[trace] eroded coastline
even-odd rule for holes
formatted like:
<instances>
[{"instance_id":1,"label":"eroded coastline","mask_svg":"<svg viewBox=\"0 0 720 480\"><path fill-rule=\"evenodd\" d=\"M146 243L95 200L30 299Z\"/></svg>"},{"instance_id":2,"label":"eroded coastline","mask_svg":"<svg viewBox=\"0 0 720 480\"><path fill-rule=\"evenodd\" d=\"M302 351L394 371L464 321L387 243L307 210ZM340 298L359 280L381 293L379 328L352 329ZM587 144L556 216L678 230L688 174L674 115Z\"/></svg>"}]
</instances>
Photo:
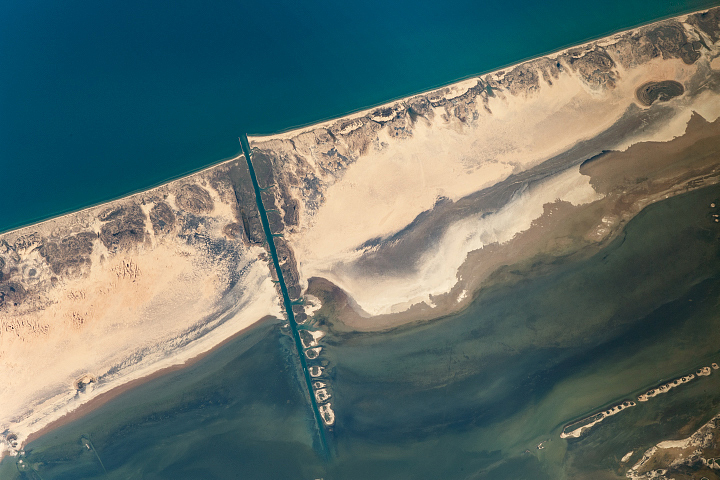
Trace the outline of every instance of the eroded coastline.
<instances>
[{"instance_id":1,"label":"eroded coastline","mask_svg":"<svg viewBox=\"0 0 720 480\"><path fill-rule=\"evenodd\" d=\"M694 143L714 143L720 107L716 99L719 90L717 9L652 24L437 90L319 125L272 136L249 139L256 158L266 163L277 183L271 194L283 224L283 239L294 261L298 290L316 291L311 279L322 279L339 288L348 299L343 321L350 329L379 330L443 315L465 308L475 292L505 265L525 262L541 256L564 256L599 248L620 232L629 219L649 203L683 191L717 182L718 161ZM668 169L660 171L651 167L647 154L661 154ZM627 178L615 173L616 155L633 161L633 167L620 166ZM681 157L675 145L692 154L692 162ZM531 248L521 248L524 239Z\"/></svg>"},{"instance_id":2,"label":"eroded coastline","mask_svg":"<svg viewBox=\"0 0 720 480\"><path fill-rule=\"evenodd\" d=\"M300 333L314 397L326 426L335 422L330 362L324 355L323 327L314 322L309 294L341 304L338 315L345 330L383 330L456 312L467 306L481 287L504 280L541 258L586 257L608 244L637 213L652 202L718 182L719 75L717 66L718 10L660 22L340 120L267 139L252 139L253 159L281 271ZM128 381L144 360L150 371L168 362L182 362L182 345L193 345L198 351L223 338L242 326L268 315L281 315L275 275L264 249L265 236L244 171L233 161L153 190L49 222L0 236L7 239L2 283L4 331L36 340L56 335L61 317L65 328L127 331L127 338L142 338L142 344L122 350L112 362L81 360L66 373L48 370L53 380L38 378L37 383L57 384L64 397L54 405L78 405L108 386ZM134 297L184 261L186 270L177 271L177 283L163 284L174 301L157 300L163 291L148 292L146 302L128 309L121 299L114 304L137 317L107 318L109 328L101 329L94 300L125 288ZM36 410L24 419L12 418L5 434L21 445L24 433L38 428L62 410ZM178 309L187 324L187 338L177 334L178 324L155 326L167 349L147 347L158 339L130 333L151 318L177 318ZM80 302L53 323L35 320L36 312L57 308L60 302ZM196 292L207 303L191 309L176 301L178 292ZM84 340L70 351L81 351L95 342ZM105 274L96 288L81 285ZM247 283L250 273L256 276L258 290ZM6 353L23 359L30 351Z\"/></svg>"}]
</instances>

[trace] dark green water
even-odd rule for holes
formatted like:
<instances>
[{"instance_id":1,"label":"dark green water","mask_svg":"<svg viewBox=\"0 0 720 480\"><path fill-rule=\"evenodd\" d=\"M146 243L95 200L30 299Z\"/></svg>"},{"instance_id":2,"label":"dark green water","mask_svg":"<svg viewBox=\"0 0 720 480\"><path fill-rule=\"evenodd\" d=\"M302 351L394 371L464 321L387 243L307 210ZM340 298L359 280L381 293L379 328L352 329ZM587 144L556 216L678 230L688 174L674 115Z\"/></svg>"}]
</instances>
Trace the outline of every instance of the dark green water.
<instances>
[{"instance_id":1,"label":"dark green water","mask_svg":"<svg viewBox=\"0 0 720 480\"><path fill-rule=\"evenodd\" d=\"M720 409L720 374L714 373L606 420L584 437L569 442L558 438L564 424L720 358L717 335L720 324L720 230L707 206L720 198L720 188L710 187L649 206L627 225L625 233L596 255L582 261L538 265L518 273L512 283L483 290L465 312L438 321L379 334L348 334L331 331L323 341L337 420L331 440L335 455L329 460L315 452L316 424L306 399L304 380L295 363L293 338L274 323L262 325L191 367L138 387L86 417L30 444L26 459L44 479L119 478L217 478L434 479L438 478L521 479L593 478L598 469L612 473L621 457L630 450L638 452L684 428L689 433ZM17 471L11 458L0 463L0 478L41 478ZM96 457L80 443L83 436L91 440L109 473L105 477ZM535 448L539 442L550 439L542 451Z\"/></svg>"},{"instance_id":2,"label":"dark green water","mask_svg":"<svg viewBox=\"0 0 720 480\"><path fill-rule=\"evenodd\" d=\"M594 471L614 472L618 459L631 450L639 452L681 428L689 433L720 409L720 376L716 373L608 419L585 437L567 442L558 437L563 424L718 359L720 268L718 229L706 207L720 196L715 187L652 205L629 224L624 236L585 262L544 264L516 273L513 283L484 290L464 313L427 324L380 334L344 334L332 331L323 340L337 423L325 449L318 438L317 415L307 391L307 371L296 361L297 337L278 323L264 323L192 366L136 388L85 417L30 444L24 461L32 467L20 472L13 457L0 462L0 479L199 479L253 478L352 479L525 479L594 478ZM211 10L202 2L127 2L120 4L74 0L62 3L33 0L0 3L0 164L6 206L0 210L0 231L113 198L188 172L237 153L237 135L242 132L269 133L336 116L615 31L683 12L716 5L717 1L611 0L601 5L576 1L493 3L464 0L412 2L219 2ZM83 439L91 440L108 474ZM534 446L551 438L542 452Z\"/></svg>"},{"instance_id":3,"label":"dark green water","mask_svg":"<svg viewBox=\"0 0 720 480\"><path fill-rule=\"evenodd\" d=\"M255 193L256 202L268 246L281 290L284 307L288 321L288 325L294 341L296 357L301 370L306 389L308 402L316 421L318 441L318 446L323 455L328 455L329 452L325 436L325 428L313 392L312 383L307 364L303 351L302 345L292 307L292 301L289 296L287 288L280 265L271 229L269 223L265 207L262 200L261 192L252 162L252 154L247 137L244 133L240 138L241 145L247 162L249 172Z\"/></svg>"},{"instance_id":4,"label":"dark green water","mask_svg":"<svg viewBox=\"0 0 720 480\"><path fill-rule=\"evenodd\" d=\"M661 18L718 4L717 0L605 0L602 4L575 0L494 2L473 0L340 2L327 0L213 1L185 0L171 4L155 0L129 0L119 3L93 0L29 0L0 2L0 166L4 203L0 209L0 231L125 195L206 166L238 152L236 137L243 132L270 133L344 114L583 41Z\"/></svg>"}]
</instances>

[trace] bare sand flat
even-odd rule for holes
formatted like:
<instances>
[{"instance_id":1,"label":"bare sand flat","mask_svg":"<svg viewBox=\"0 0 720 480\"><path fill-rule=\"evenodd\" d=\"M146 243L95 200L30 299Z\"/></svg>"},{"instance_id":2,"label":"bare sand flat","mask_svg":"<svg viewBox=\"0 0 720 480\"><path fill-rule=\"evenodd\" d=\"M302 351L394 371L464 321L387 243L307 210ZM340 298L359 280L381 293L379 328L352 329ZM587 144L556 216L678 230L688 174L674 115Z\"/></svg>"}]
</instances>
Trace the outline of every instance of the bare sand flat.
<instances>
[{"instance_id":1,"label":"bare sand flat","mask_svg":"<svg viewBox=\"0 0 720 480\"><path fill-rule=\"evenodd\" d=\"M235 190L229 175L234 162L228 162L202 172L123 199L0 235L1 280L0 285L0 375L4 380L0 390L0 431L4 431L3 449L13 452L31 435L96 398L109 398L108 393L159 371L181 365L216 346L266 316L281 316L280 304L268 269L264 248L249 241L238 223L239 211Z\"/></svg>"},{"instance_id":2,"label":"bare sand flat","mask_svg":"<svg viewBox=\"0 0 720 480\"><path fill-rule=\"evenodd\" d=\"M253 158L273 234L284 279L293 300L306 292L317 298L307 310L299 303L292 307L299 322L330 301L347 329L378 330L437 317L465 307L480 287L511 277L506 267L530 269L541 257L589 255L610 240L634 215L651 202L718 181L720 9L659 22L332 121L268 137L252 138ZM239 161L231 161L139 194L0 235L0 374L5 381L0 388L0 449L15 453L30 436L79 414L135 382L198 357L265 317L282 315L250 182ZM322 355L320 344L306 351L307 357ZM322 376L322 368L313 364L312 376ZM330 403L320 406L332 415Z\"/></svg>"},{"instance_id":3,"label":"bare sand flat","mask_svg":"<svg viewBox=\"0 0 720 480\"><path fill-rule=\"evenodd\" d=\"M706 475L713 475L720 465L717 461L717 452L718 426L720 422L720 415L716 415L691 435L689 437L678 440L669 440L663 441L647 450L634 464L627 473L627 477L634 480L644 478L679 478L695 474L699 477Z\"/></svg>"},{"instance_id":4,"label":"bare sand flat","mask_svg":"<svg viewBox=\"0 0 720 480\"><path fill-rule=\"evenodd\" d=\"M421 317L430 318L461 308L479 286L478 278L485 278L502 265L496 258L511 263L527 258L525 249L513 248L513 242L522 242L522 233L542 229L552 214L551 204L564 211L571 207L600 216L584 219L589 231L576 232L562 240L576 245L604 241L648 202L676 191L671 184L645 192L646 199L633 198L632 206L608 216L604 210L616 197L595 208L609 194L600 177L606 175L609 183L624 184L623 179L608 172L591 177L578 166L605 151L625 152L640 144L651 159L657 155L649 145L671 142L677 137L694 138L690 121L694 114L710 124L720 116L717 31L717 9L703 14L686 15L639 28L446 87L323 124L273 136L250 139L257 158L269 163L278 184L274 201L285 219L284 237L296 260L299 286L306 289L310 278L323 278L343 291L353 312L353 329L385 328ZM645 179L655 175L652 159L634 164ZM675 171L665 180L685 182L685 173ZM695 158L706 167L716 164L714 157ZM482 251L515 251L504 255L483 255Z\"/></svg>"}]
</instances>

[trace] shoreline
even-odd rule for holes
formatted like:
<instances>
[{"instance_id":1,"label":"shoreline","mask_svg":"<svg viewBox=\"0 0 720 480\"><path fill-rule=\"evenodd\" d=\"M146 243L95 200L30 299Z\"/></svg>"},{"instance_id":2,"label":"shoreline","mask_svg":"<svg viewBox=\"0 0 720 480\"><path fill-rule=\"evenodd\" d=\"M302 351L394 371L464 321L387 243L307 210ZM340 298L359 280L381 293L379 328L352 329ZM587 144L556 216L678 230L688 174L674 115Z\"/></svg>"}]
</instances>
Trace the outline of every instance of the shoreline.
<instances>
[{"instance_id":1,"label":"shoreline","mask_svg":"<svg viewBox=\"0 0 720 480\"><path fill-rule=\"evenodd\" d=\"M3 346L3 353L19 363L0 365L10 378L4 390L3 413L4 434L0 434L0 455L14 456L31 439L79 417L130 388L194 362L270 316L280 319L281 315L271 277L262 258L262 248L231 230L237 221L236 208L242 207L229 174L240 154L213 166L149 190L2 234L4 280L20 292L11 303L3 303L2 327L14 333ZM211 254L208 246L220 241L219 257ZM92 379L78 383L77 371ZM33 346L41 343L44 351L32 353ZM14 380L32 374L31 382ZM197 292L191 297L179 293L184 291ZM89 390L81 388L90 382L94 384ZM120 234L120 240L110 234L114 231Z\"/></svg>"},{"instance_id":2,"label":"shoreline","mask_svg":"<svg viewBox=\"0 0 720 480\"><path fill-rule=\"evenodd\" d=\"M621 30L615 30L583 40L582 43L568 44L557 49L520 59L500 66L470 74L408 94L391 99L384 100L378 103L360 107L337 115L318 119L311 122L292 126L269 133L262 132L258 133L245 132L252 148L253 142L283 138L287 135L294 134L333 124L341 120L356 118L382 107L447 88L469 80L511 69L527 62L565 53L570 49L581 48L593 43L655 24L672 19L678 20L693 14L704 12L720 4L696 10L688 10L683 13L659 17L649 22L637 24ZM32 226L37 225L88 209L100 206L140 193L148 191L166 184L204 171L238 159L243 156L242 148L238 148L237 153L233 156L227 157L177 175L169 177L160 182L127 192L122 195L97 202L84 205L80 207L54 213L29 220L25 223L0 230L0 235L17 231Z\"/></svg>"},{"instance_id":3,"label":"shoreline","mask_svg":"<svg viewBox=\"0 0 720 480\"><path fill-rule=\"evenodd\" d=\"M243 155L241 148L238 153L233 156L224 158L205 166L166 179L161 182L145 187L128 192L122 195L78 208L52 214L29 221L33 223L25 223L21 225L11 227L5 230L0 230L0 235L10 234L30 227L40 226L49 222L55 220L87 210L103 206L135 195L149 192L173 182L193 176L227 163L240 159Z\"/></svg>"},{"instance_id":4,"label":"shoreline","mask_svg":"<svg viewBox=\"0 0 720 480\"><path fill-rule=\"evenodd\" d=\"M266 315L254 323L245 327L206 351L200 353L188 359L181 363L169 366L123 384L116 386L80 405L75 409L52 421L39 430L28 435L17 448L18 452L24 450L26 446L44 436L93 412L126 392L167 374L172 373L193 365L238 338L252 329L263 325L272 322L275 317ZM7 451L0 451L0 462L7 457L13 456Z\"/></svg>"},{"instance_id":5,"label":"shoreline","mask_svg":"<svg viewBox=\"0 0 720 480\"><path fill-rule=\"evenodd\" d=\"M253 328L269 322L272 317L266 315L224 339L212 347L182 362L162 368L156 371L111 388L71 410L23 439L16 451L21 451L25 446L47 434L92 412L131 389L164 375L194 364L218 348L227 344ZM473 75L461 80L457 80L445 86L427 90L426 94L444 89L462 89L462 84L476 78L494 73L499 76L506 74L508 69L516 68L527 62L585 47L592 44L599 45L606 41L610 42L616 39L618 35L631 33L638 29L671 19L687 18L692 13L707 11L707 8L693 12L672 16L628 29L611 33L601 37L554 52L532 57L490 73ZM76 210L60 213L37 222L16 227L0 232L4 235L19 232L29 228L38 228L47 224L84 211L98 208L129 197L135 194L149 192L168 184L240 159L243 155L242 148L239 154L174 178L166 180L154 186L141 189L131 193ZM378 109L376 106L324 122L316 122L305 127L263 137L253 137L253 141L263 141L295 135L335 123L344 119L352 119ZM389 106L423 94L419 93L381 104L379 106ZM6 456L12 456L6 451L0 451L0 461Z\"/></svg>"},{"instance_id":6,"label":"shoreline","mask_svg":"<svg viewBox=\"0 0 720 480\"><path fill-rule=\"evenodd\" d=\"M294 126L271 133L246 133L251 147L254 142L262 142L281 139L287 139L319 128L328 127L340 121L349 120L367 115L373 111L412 99L416 97L426 95L456 86L461 83L491 75L497 75L501 77L509 71L528 62L565 54L571 50L584 48L592 44L599 44L604 40L613 40L617 35L632 33L639 29L647 27L670 20L682 21L691 15L707 11L720 5L718 2L716 5L696 10L689 10L679 14L660 17L649 22L639 24L620 30L611 31L596 37L591 37L579 43L567 44L557 49L520 59L500 66L470 74L442 84L368 106L364 106L337 116L324 118L314 122Z\"/></svg>"}]
</instances>

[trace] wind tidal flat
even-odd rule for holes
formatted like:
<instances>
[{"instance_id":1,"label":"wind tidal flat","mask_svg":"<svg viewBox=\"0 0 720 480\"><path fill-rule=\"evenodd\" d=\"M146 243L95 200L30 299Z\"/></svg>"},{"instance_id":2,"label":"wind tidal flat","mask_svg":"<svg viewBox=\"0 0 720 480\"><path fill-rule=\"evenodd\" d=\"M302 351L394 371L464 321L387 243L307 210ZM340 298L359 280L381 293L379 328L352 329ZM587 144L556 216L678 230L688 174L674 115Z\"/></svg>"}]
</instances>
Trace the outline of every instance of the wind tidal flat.
<instances>
[{"instance_id":1,"label":"wind tidal flat","mask_svg":"<svg viewBox=\"0 0 720 480\"><path fill-rule=\"evenodd\" d=\"M403 471L407 478L469 478L521 478L580 479L621 478L644 450L679 431L689 435L718 411L720 378L714 374L630 408L611 408L645 392L661 378L674 379L718 358L717 338L708 334L718 328L717 297L720 287L718 272L718 228L712 216L719 193L715 185L653 203L628 222L622 233L590 257L530 266L478 292L466 310L436 320L380 332L351 332L338 321L337 311L346 300L338 292L321 297L323 305L312 320L327 327L323 354L330 368L323 374L332 380L337 449L338 475L344 478L365 478ZM559 439L565 425L597 412L600 404L603 412L616 412L578 437ZM619 461L631 450L636 453L623 464ZM349 463L359 471L352 475Z\"/></svg>"},{"instance_id":2,"label":"wind tidal flat","mask_svg":"<svg viewBox=\"0 0 720 480\"><path fill-rule=\"evenodd\" d=\"M506 265L592 254L616 236L630 219L650 203L684 191L717 182L720 74L717 68L720 8L648 25L340 119L278 135L250 138L255 160L264 163L276 182L270 200L278 211L284 242L295 261L292 270L299 289L314 294L337 287L348 297L341 321L351 330L383 330L414 321L431 319L466 308L479 288L494 281Z\"/></svg>"},{"instance_id":3,"label":"wind tidal flat","mask_svg":"<svg viewBox=\"0 0 720 480\"><path fill-rule=\"evenodd\" d=\"M133 468L127 459L144 457L121 437L130 428L133 439L164 438L153 419L170 419L171 447L156 441L148 451L163 461L141 468L167 476L212 471L228 474L214 459L234 459L236 445L249 457L261 449L265 477L276 466L284 478L304 464L315 478L520 478L579 478L577 471L604 472L609 452L629 466L628 438L609 438L608 432L634 432L632 452L639 452L675 427L695 426L720 400L694 383L617 415L629 391L637 393L718 354L715 339L705 333L717 328L719 179L720 163L720 8L652 24L334 121L270 137L252 138L252 164L235 160L147 192L3 235L0 291L1 351L7 381L0 393L9 413L1 421L6 449L16 452L33 433L102 392L206 351L267 315L281 316L280 296L288 312L288 324L239 341L238 361L208 355L208 364L246 365L220 378L209 374L201 396L223 399L208 415L210 401L185 402L182 395L153 404L112 424L101 419L127 407L109 402L94 420L63 429L73 434L41 437L25 458L74 474L61 452L91 447L103 471L124 479ZM608 406L589 434L558 440L564 425L597 411L598 405ZM315 428L329 445L327 456L311 455ZM213 451L195 436L224 452L220 457L178 453ZM194 392L198 385L190 375L175 391ZM269 430L267 449L258 448L254 433ZM285 441L283 418L292 424L293 441ZM314 404L316 425L309 421L304 403ZM227 395L221 378L232 378L235 391ZM660 416L671 423L647 429ZM233 403L233 423L222 409ZM229 441L241 430L245 436L237 445ZM304 372L288 359L297 353ZM274 445L282 445L287 455L275 455ZM207 425L225 429L215 436Z\"/></svg>"},{"instance_id":4,"label":"wind tidal flat","mask_svg":"<svg viewBox=\"0 0 720 480\"><path fill-rule=\"evenodd\" d=\"M34 478L31 469L47 479L127 478L141 473L148 478L343 478L559 479L620 479L647 449L664 440L688 437L720 409L720 375L711 375L610 417L579 438L558 439L562 426L602 405L614 406L629 393L640 394L660 378L674 378L718 358L717 338L707 333L718 329L717 299L720 294L720 229L714 221L720 194L714 185L651 204L628 222L622 234L589 258L542 267L519 282L510 279L480 291L465 311L434 321L381 332L350 332L332 327L337 298L328 295L307 323L324 327L322 363L310 367L314 389L333 389L329 403L319 406L324 422L334 422L329 438L335 452L329 459L313 451L313 418L308 413L304 387L289 357L295 354L293 342L274 322L256 327L193 364L127 392L122 402L113 402L30 443L22 457L0 466L0 477ZM108 473L82 442L89 438ZM15 460L22 460L28 471L18 471ZM658 275L658 259L662 259L662 275Z\"/></svg>"},{"instance_id":5,"label":"wind tidal flat","mask_svg":"<svg viewBox=\"0 0 720 480\"><path fill-rule=\"evenodd\" d=\"M281 309L257 227L252 191L243 159L234 159L185 178L125 198L0 235L0 377L4 378L0 391L0 443L3 453L17 454L30 435L56 427L67 414L112 395L115 390L166 368L185 364L267 316L281 316Z\"/></svg>"}]
</instances>

